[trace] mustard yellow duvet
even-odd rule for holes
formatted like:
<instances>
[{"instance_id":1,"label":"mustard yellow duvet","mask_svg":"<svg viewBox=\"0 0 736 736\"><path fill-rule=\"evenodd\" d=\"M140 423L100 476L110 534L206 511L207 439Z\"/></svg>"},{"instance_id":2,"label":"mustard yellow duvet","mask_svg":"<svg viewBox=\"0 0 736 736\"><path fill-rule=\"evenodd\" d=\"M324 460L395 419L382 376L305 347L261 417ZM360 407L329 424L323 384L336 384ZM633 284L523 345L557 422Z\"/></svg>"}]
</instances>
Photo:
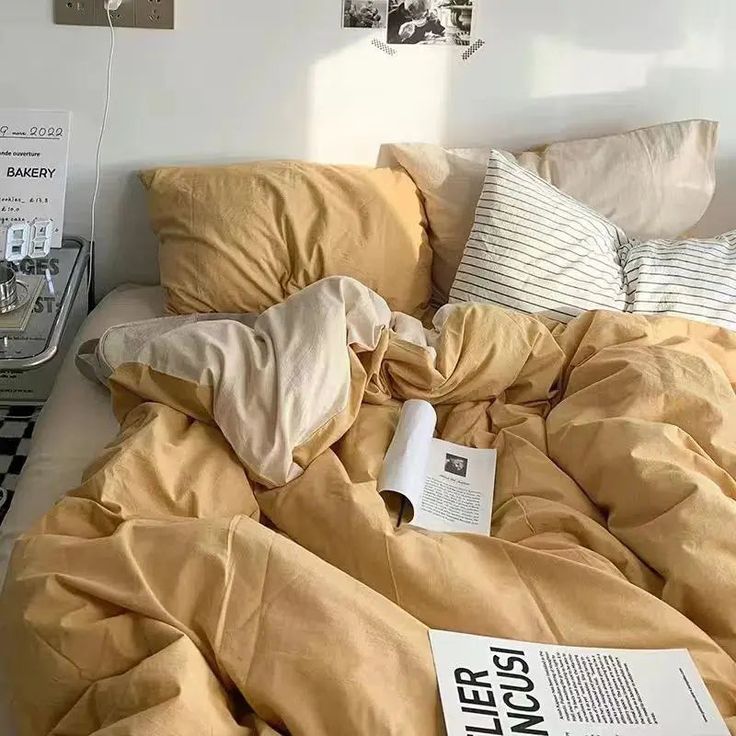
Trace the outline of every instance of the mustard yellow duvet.
<instances>
[{"instance_id":1,"label":"mustard yellow duvet","mask_svg":"<svg viewBox=\"0 0 736 736\"><path fill-rule=\"evenodd\" d=\"M429 332L411 318L391 314L382 299L351 279L333 278L316 284L268 311L251 328L237 320L168 319L115 329L103 338L89 362L111 389L121 434L72 491L17 544L0 604L2 663L23 734L185 735L430 736L442 733L442 718L427 632L431 628L582 646L688 649L733 734L736 726L736 334L683 320L588 313L565 327L487 306L445 306ZM425 398L438 407L440 435L450 441L499 450L492 537L440 534L396 526L374 483L404 399Z\"/></svg>"}]
</instances>

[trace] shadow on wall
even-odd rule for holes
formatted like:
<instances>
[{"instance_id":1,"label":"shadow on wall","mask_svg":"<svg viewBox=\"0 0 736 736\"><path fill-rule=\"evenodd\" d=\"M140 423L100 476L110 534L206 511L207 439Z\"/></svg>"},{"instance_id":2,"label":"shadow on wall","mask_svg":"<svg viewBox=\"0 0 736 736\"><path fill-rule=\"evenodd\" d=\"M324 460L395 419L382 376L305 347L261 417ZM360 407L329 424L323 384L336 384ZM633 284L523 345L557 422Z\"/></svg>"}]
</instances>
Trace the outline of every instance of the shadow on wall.
<instances>
[{"instance_id":1,"label":"shadow on wall","mask_svg":"<svg viewBox=\"0 0 736 736\"><path fill-rule=\"evenodd\" d=\"M447 66L444 142L460 146L490 144L518 150L558 140L609 134L667 121L703 117L722 121L722 139L729 140L731 157L736 136L736 110L723 92L732 86L734 63L728 53L728 31L736 22L736 5L725 0L704 4L681 0L625 1L603 5L582 0L560 2L521 0L515 3L477 2L477 34L487 44L467 62L454 61ZM736 196L736 173L728 148L722 144L717 195L699 230L710 235L736 226L736 221L728 221L727 202Z\"/></svg>"},{"instance_id":2,"label":"shadow on wall","mask_svg":"<svg viewBox=\"0 0 736 736\"><path fill-rule=\"evenodd\" d=\"M340 31L340 5L333 0L316 4L302 0L284 0L275 14L272 4L255 5L237 0L223 0L215 12L208 3L187 3L174 34L120 34L111 120L105 150L105 164L98 223L98 295L102 295L123 281L150 283L157 281L157 243L148 221L144 191L136 176L137 169L168 165L215 164L266 158L305 158L310 145L313 101L310 91L310 70L326 54L354 44L356 36ZM79 232L88 232L86 194L91 190L94 171L89 164L70 181L69 191L84 194L70 199L71 225ZM147 88L141 87L135 69L156 70ZM97 116L96 105L90 115Z\"/></svg>"},{"instance_id":3,"label":"shadow on wall","mask_svg":"<svg viewBox=\"0 0 736 736\"><path fill-rule=\"evenodd\" d=\"M554 140L611 133L668 120L702 116L715 118L736 129L736 112L727 99L727 29L736 25L736 5L730 0L695 3L690 0L627 0L603 5L585 0L476 0L475 34L487 44L466 62L461 59L462 49L400 48L396 56L388 56L371 45L372 31L340 29L340 0L283 0L278 9L226 0L216 14L205 3L189 3L177 33L162 38L155 34L123 38L107 159L111 162L103 186L103 203L120 203L100 217L99 293L124 280L153 280L151 252L157 248L146 217L143 190L131 170L137 161L144 165L239 161L257 158L304 158L324 161L374 163L382 142L421 141L464 146L490 144L515 150ZM736 177L732 158L721 166L720 192L714 205L715 220L725 219L728 194L736 195ZM132 69L124 57L135 52L136 64L156 69L155 93L144 92L124 76ZM89 185L90 168L72 187Z\"/></svg>"},{"instance_id":4,"label":"shadow on wall","mask_svg":"<svg viewBox=\"0 0 736 736\"><path fill-rule=\"evenodd\" d=\"M398 47L397 56L387 57L370 46L367 35L356 34L354 42L326 54L311 67L309 157L344 160L346 150L360 160L375 160L378 142L424 141L462 146L488 144L517 148L567 138L606 134L673 119L720 116L713 102L722 98L726 75L723 60L723 14L696 9L689 0L656 0L645 7L632 0L605 8L583 1L522 0L516 3L477 2L474 35L487 41L485 46L467 61L462 61L462 50L431 47Z\"/></svg>"},{"instance_id":5,"label":"shadow on wall","mask_svg":"<svg viewBox=\"0 0 736 736\"><path fill-rule=\"evenodd\" d=\"M702 221L695 229L695 235L702 237L710 237L722 234L736 229L736 216L734 212L734 198L736 198L736 157L721 157L717 166L717 186L715 196L708 211Z\"/></svg>"},{"instance_id":6,"label":"shadow on wall","mask_svg":"<svg viewBox=\"0 0 736 736\"><path fill-rule=\"evenodd\" d=\"M525 0L512 4L479 4L478 31L487 45L467 62L454 63L448 68L450 97L447 102L446 132L450 141L467 138L467 129L484 130L484 143L499 141L520 146L560 139L616 132L622 128L659 122L672 116L694 117L691 99L683 100L676 76L698 74L699 69L669 67L666 60L688 45L686 22L675 12L665 12L665 5L672 6L671 0L659 0L645 4L629 1L605 7L580 0L562 3ZM476 101L472 106L473 120L463 119L454 113L466 107L469 100ZM494 58L504 61L489 76L488 69ZM712 72L711 68L702 71L702 81Z\"/></svg>"}]
</instances>

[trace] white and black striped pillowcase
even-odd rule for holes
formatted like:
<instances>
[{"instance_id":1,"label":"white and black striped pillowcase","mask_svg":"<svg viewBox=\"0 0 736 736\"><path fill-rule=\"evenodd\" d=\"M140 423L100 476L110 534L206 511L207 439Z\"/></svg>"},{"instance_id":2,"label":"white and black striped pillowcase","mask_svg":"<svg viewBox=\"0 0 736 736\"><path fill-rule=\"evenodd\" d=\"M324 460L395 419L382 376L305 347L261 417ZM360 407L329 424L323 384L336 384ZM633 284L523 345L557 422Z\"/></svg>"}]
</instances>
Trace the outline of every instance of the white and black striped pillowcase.
<instances>
[{"instance_id":1,"label":"white and black striped pillowcase","mask_svg":"<svg viewBox=\"0 0 736 736\"><path fill-rule=\"evenodd\" d=\"M450 294L450 301L455 303L473 301L487 302L527 313L543 313L564 323L590 309L624 310L626 300L619 250L626 241L626 235L612 223L496 151L492 151L473 227Z\"/></svg>"},{"instance_id":2,"label":"white and black striped pillowcase","mask_svg":"<svg viewBox=\"0 0 736 736\"><path fill-rule=\"evenodd\" d=\"M622 248L627 295L627 311L636 314L667 314L715 324L736 331L736 231L708 240L699 240L631 242Z\"/></svg>"}]
</instances>

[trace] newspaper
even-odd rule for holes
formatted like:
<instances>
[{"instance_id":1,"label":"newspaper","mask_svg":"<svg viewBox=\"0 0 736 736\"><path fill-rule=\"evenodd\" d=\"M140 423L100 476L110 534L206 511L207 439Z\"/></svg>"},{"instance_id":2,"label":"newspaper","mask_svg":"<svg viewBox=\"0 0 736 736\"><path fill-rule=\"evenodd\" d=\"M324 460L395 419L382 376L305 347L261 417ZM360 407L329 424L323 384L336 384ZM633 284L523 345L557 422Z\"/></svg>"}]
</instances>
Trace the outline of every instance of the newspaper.
<instances>
[{"instance_id":1,"label":"newspaper","mask_svg":"<svg viewBox=\"0 0 736 736\"><path fill-rule=\"evenodd\" d=\"M434 438L437 418L434 408L427 401L411 400L404 404L395 434L384 461L377 488L381 494L398 494L405 503L401 517L410 524L428 530L490 534L492 508L496 466L496 451L470 448Z\"/></svg>"},{"instance_id":2,"label":"newspaper","mask_svg":"<svg viewBox=\"0 0 736 736\"><path fill-rule=\"evenodd\" d=\"M537 644L441 631L429 631L448 736L504 736L512 734L534 736L729 736L729 732L687 650L626 650L571 647Z\"/></svg>"}]
</instances>

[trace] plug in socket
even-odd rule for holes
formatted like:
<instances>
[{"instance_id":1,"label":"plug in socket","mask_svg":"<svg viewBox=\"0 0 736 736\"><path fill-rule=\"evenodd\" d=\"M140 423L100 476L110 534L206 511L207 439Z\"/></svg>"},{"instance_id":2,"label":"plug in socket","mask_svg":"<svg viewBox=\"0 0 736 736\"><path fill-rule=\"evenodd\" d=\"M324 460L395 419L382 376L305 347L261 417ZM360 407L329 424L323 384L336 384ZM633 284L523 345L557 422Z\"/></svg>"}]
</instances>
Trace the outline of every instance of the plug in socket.
<instances>
[{"instance_id":1,"label":"plug in socket","mask_svg":"<svg viewBox=\"0 0 736 736\"><path fill-rule=\"evenodd\" d=\"M121 6L111 14L114 26L156 29L174 29L175 11L175 0L123 0ZM54 0L54 22L62 25L107 26L108 22L103 0ZM0 0L1 3L9 0Z\"/></svg>"},{"instance_id":2,"label":"plug in socket","mask_svg":"<svg viewBox=\"0 0 736 736\"><path fill-rule=\"evenodd\" d=\"M136 15L135 0L123 0L121 6L116 10L110 13L114 27L135 27L136 23ZM105 7L105 0L94 0L95 8L95 25L108 26L107 14Z\"/></svg>"},{"instance_id":3,"label":"plug in socket","mask_svg":"<svg viewBox=\"0 0 736 736\"><path fill-rule=\"evenodd\" d=\"M91 26L95 24L95 11L94 4L95 0L54 0L54 19L56 24L73 25L82 25Z\"/></svg>"},{"instance_id":4,"label":"plug in socket","mask_svg":"<svg viewBox=\"0 0 736 736\"><path fill-rule=\"evenodd\" d=\"M136 27L141 28L164 29L174 29L175 25L175 0L135 0L136 4Z\"/></svg>"}]
</instances>

